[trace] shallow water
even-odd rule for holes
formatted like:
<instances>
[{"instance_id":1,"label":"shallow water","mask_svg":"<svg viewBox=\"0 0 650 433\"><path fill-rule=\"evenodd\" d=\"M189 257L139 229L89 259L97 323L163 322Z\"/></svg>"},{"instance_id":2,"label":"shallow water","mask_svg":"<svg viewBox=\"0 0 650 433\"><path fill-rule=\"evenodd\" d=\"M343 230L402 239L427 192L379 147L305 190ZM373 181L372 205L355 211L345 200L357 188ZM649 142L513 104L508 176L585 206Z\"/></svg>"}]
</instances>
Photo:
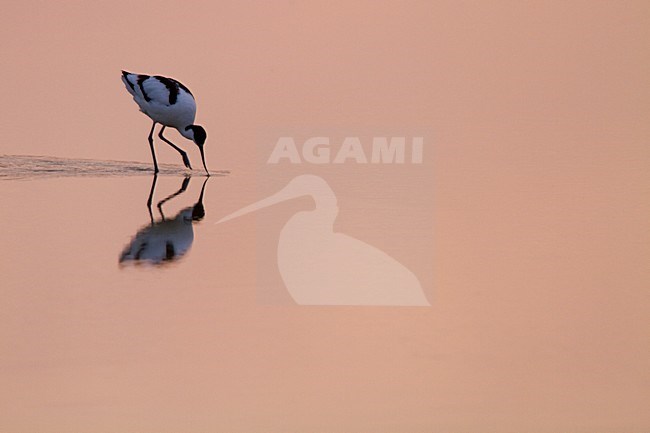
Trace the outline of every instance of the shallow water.
<instances>
[{"instance_id":1,"label":"shallow water","mask_svg":"<svg viewBox=\"0 0 650 433\"><path fill-rule=\"evenodd\" d=\"M0 177L0 433L212 433L216 432L421 433L553 433L650 432L650 265L650 85L650 10L648 1L355 1L151 2L29 2L3 2L0 25L2 35ZM196 122L206 128L205 160L214 175L205 179L199 148L170 127L164 131L168 139L186 152L196 171L183 169L179 153L153 135L161 175L151 176L150 119L139 111L120 79L122 70L173 77L190 88L197 102ZM405 138L405 155L381 151L374 139Z\"/></svg>"},{"instance_id":2,"label":"shallow water","mask_svg":"<svg viewBox=\"0 0 650 433\"><path fill-rule=\"evenodd\" d=\"M41 431L74 431L77 425L94 426L99 431L176 431L192 424L198 432L225 425L228 431L282 431L286 427L321 425L332 431L390 431L389 426L408 426L409 431L458 430L460 425L496 429L506 420L520 431L545 424L551 414L558 426L578 422L586 432L622 424L641 410L644 392L647 302L643 285L643 245L625 237L631 225L640 224L643 208L635 205L629 181L643 172L621 172L608 189L587 189L561 166L546 165L544 178L529 167L498 173L480 171L483 163L476 159L473 179L442 171L435 189L436 205L401 188L378 195L374 183L340 183L333 176L286 176L260 183L254 176L232 169L210 177L192 175L177 166L163 166L161 175L152 177L148 164L30 157L0 158L0 194L3 198L0 260L3 302L0 307L0 340L2 347L3 404L13 425L34 425L33 415L52 421L57 428L39 427ZM338 215L332 228L325 212L333 194L338 201ZM311 199L287 193L290 184L309 192ZM261 201L279 192L281 201L263 209ZM252 203L256 210L232 219L228 216ZM610 255L615 245L626 246L626 259ZM375 297L355 290L368 284L379 289ZM361 272L373 257L382 265L373 272ZM617 196L618 210L610 210L604 203ZM528 198L553 195L553 202ZM504 176L515 181L504 191Z\"/></svg>"},{"instance_id":3,"label":"shallow water","mask_svg":"<svg viewBox=\"0 0 650 433\"><path fill-rule=\"evenodd\" d=\"M59 158L47 156L13 155L0 155L0 180L31 179L38 179L60 177L114 177L152 175L152 167L149 163L84 159ZM173 164L159 164L159 175L190 175L190 171ZM226 175L228 171L220 171L211 173L213 175Z\"/></svg>"}]
</instances>

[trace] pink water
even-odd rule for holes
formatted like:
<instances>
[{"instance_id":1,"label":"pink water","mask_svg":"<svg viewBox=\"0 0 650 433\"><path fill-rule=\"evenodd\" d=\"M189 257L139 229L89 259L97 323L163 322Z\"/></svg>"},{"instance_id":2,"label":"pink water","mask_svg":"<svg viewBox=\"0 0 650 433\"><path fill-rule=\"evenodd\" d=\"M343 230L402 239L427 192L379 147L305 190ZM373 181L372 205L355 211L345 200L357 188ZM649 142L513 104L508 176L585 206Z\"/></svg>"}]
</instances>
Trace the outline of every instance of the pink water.
<instances>
[{"instance_id":1,"label":"pink water","mask_svg":"<svg viewBox=\"0 0 650 433\"><path fill-rule=\"evenodd\" d=\"M641 432L650 429L649 287L650 281L648 75L650 11L646 2L411 2L281 2L127 3L23 2L7 5L0 19L3 48L0 163L0 295L0 432L250 432L254 431L385 432ZM182 228L189 250L164 264L119 263L120 253L152 224L146 204L152 184L147 136L150 124L133 103L119 80L119 69L167 75L183 81L198 98L198 121L207 128L206 160L213 174L204 185L204 217ZM277 139L330 136L334 153L345 137L357 136L367 152L374 136L424 136L422 164L266 164ZM292 179L307 174L323 179L336 197L338 213L328 234L354 243L329 256L290 220L299 213L314 215L315 200L302 195L221 224L221 218L283 189ZM382 253L386 264L371 275L379 281L404 275L404 286L390 284L392 303L400 304L408 284L429 306L368 305L350 294L349 280L366 284L370 274L348 270L363 251ZM163 219L155 205L181 189L186 173L177 154L162 144L157 147L162 171L156 182L152 213L156 224ZM205 178L197 171L183 191L161 205L167 222L197 204ZM316 254L331 272L300 265L283 269L281 263ZM303 299L316 299L324 277L335 296L334 305L307 305ZM199 168L198 150L174 132L169 133Z\"/></svg>"}]
</instances>

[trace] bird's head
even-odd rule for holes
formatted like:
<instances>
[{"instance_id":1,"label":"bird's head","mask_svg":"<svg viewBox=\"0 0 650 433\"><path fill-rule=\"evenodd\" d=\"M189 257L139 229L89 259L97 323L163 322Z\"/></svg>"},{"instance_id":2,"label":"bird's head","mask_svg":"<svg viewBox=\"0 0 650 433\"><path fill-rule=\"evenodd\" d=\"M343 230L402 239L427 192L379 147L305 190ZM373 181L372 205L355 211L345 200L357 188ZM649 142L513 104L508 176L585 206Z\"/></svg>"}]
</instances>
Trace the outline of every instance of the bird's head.
<instances>
[{"instance_id":1,"label":"bird's head","mask_svg":"<svg viewBox=\"0 0 650 433\"><path fill-rule=\"evenodd\" d=\"M184 129L180 131L183 136L195 142L195 143L199 148L201 154L202 160L206 172L209 176L209 173L205 162L204 151L204 144L207 138L207 134L205 130L202 126L198 125L187 125Z\"/></svg>"}]
</instances>

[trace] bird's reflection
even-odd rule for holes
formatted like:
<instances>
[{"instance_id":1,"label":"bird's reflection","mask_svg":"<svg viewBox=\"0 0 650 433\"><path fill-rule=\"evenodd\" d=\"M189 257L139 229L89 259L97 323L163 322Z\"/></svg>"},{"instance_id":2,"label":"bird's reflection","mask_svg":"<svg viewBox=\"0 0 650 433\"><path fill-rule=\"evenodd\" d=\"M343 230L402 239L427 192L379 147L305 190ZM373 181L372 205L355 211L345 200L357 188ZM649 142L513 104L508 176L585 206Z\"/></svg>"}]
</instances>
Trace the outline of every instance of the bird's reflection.
<instances>
[{"instance_id":1,"label":"bird's reflection","mask_svg":"<svg viewBox=\"0 0 650 433\"><path fill-rule=\"evenodd\" d=\"M159 201L156 206L161 217L160 221L155 221L152 205L157 180L158 176L154 175L147 203L150 219L150 224L140 229L121 253L119 260L120 265L149 263L156 265L163 265L179 259L185 255L190 248L194 240L193 223L200 221L205 215L203 200L205 189L209 176L204 180L198 200L195 205L183 209L172 218L167 218L164 213L163 206L166 202L185 192L190 182L191 177L185 177L178 191Z\"/></svg>"}]
</instances>

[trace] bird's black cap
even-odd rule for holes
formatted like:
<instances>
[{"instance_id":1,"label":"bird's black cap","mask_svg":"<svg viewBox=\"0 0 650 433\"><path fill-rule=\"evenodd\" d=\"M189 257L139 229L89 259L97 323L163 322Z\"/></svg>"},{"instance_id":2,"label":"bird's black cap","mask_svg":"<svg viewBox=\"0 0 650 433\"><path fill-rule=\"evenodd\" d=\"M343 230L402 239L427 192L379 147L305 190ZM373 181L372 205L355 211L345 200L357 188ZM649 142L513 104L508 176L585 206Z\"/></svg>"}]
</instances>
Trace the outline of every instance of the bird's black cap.
<instances>
[{"instance_id":1,"label":"bird's black cap","mask_svg":"<svg viewBox=\"0 0 650 433\"><path fill-rule=\"evenodd\" d=\"M196 125L190 125L185 128L187 131L188 129L192 129L194 136L194 140L197 145L201 145L202 146L205 142L207 138L207 134L205 130L202 126Z\"/></svg>"}]
</instances>

